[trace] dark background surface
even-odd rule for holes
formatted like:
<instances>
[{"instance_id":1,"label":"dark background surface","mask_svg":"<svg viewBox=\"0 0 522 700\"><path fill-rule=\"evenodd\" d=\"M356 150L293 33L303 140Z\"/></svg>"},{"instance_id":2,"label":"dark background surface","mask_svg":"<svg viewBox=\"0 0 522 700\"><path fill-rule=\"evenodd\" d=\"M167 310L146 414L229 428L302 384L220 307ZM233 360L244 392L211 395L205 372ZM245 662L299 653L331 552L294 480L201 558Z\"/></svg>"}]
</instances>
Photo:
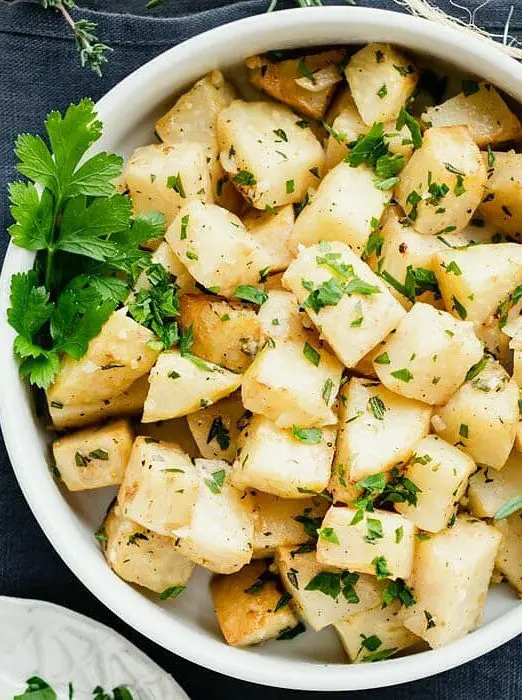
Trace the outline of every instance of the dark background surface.
<instances>
[{"instance_id":1,"label":"dark background surface","mask_svg":"<svg viewBox=\"0 0 522 700\"><path fill-rule=\"evenodd\" d=\"M5 230L10 220L4 186L14 177L12 146L16 134L23 131L40 132L44 116L51 109L62 109L82 96L98 98L133 70L171 46L200 32L229 21L265 11L269 0L167 0L155 10L144 10L145 0L78 0L83 10L73 13L75 17L86 16L99 22L99 35L115 48L101 78L80 67L68 31L60 17L39 7L37 2L7 2L0 0L0 219L0 253L3 259L8 240ZM177 678L193 700L216 698L267 700L320 697L325 699L346 696L353 700L483 700L514 700L522 698L522 637L465 666L429 679L389 689L348 693L301 693L251 685L207 671L161 649L128 627L92 596L59 559L34 519L14 478L2 441L0 447L0 594L49 600L86 614L111 626L135 643ZM510 31L522 38L522 1L494 0L478 13L477 22L495 32L501 32L512 4L515 8ZM401 9L392 1L358 0L357 5ZM437 4L464 18L465 12L456 9L446 0ZM480 3L463 0L462 4L472 9ZM347 5L341 0L331 2L324 0L324 4ZM290 7L293 3L282 1L278 7Z\"/></svg>"}]
</instances>

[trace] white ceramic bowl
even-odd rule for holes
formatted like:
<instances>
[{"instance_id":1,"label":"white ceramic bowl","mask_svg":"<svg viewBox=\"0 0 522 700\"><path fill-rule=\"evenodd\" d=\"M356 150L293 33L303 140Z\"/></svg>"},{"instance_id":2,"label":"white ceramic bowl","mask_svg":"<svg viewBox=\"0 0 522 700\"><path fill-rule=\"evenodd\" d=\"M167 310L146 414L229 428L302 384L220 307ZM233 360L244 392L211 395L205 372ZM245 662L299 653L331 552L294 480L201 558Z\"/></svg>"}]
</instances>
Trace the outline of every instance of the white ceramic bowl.
<instances>
[{"instance_id":1,"label":"white ceramic bowl","mask_svg":"<svg viewBox=\"0 0 522 700\"><path fill-rule=\"evenodd\" d=\"M0 416L6 444L17 478L34 514L56 550L88 589L131 626L162 646L190 660L225 674L268 685L309 690L349 690L397 684L440 672L476 658L522 632L522 607L506 587L498 587L489 595L484 625L471 635L444 648L417 655L384 661L372 667L346 664L332 630L306 634L291 642L273 642L259 648L235 649L224 644L217 628L207 588L208 575L199 568L184 595L175 602L159 603L124 583L109 570L93 536L111 496L106 493L62 494L50 476L46 458L48 439L35 417L29 393L20 379L12 354L13 332L5 321L11 275L32 265L32 254L11 246L7 253L0 283L1 318L0 323ZM522 67L479 39L467 37L456 31L397 13L355 8L330 7L279 12L253 17L212 30L162 54L125 79L99 102L99 114L104 123L104 135L99 147L128 154L136 146L151 142L153 123L175 93L211 69L232 67L250 55L270 49L387 41L456 65L460 70L477 72L522 102Z\"/></svg>"}]
</instances>

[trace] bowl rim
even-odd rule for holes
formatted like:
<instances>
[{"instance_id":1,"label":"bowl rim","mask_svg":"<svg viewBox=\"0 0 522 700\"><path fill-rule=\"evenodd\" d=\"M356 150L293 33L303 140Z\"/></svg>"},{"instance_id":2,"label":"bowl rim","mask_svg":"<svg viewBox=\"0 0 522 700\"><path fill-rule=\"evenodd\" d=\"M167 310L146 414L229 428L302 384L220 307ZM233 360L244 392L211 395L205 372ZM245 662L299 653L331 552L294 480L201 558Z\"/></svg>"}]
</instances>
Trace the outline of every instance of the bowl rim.
<instances>
[{"instance_id":1,"label":"bowl rim","mask_svg":"<svg viewBox=\"0 0 522 700\"><path fill-rule=\"evenodd\" d=\"M166 618L162 609L116 576L109 568L94 542L81 531L78 521L49 475L27 390L20 379L12 351L13 331L2 313L0 320L0 359L3 369L0 375L0 421L8 454L21 489L35 517L54 548L87 589L126 623L154 642L190 661L229 676L263 685L305 690L330 691L369 689L408 682L450 669L488 652L522 632L522 606L513 609L464 638L439 649L430 650L417 655L383 661L370 674L364 665L327 664L260 655L251 650L231 647L175 617ZM480 66L480 73L522 102L522 67L480 38L469 36L463 41L463 32L400 13L368 8L330 6L288 10L246 18L210 30L166 51L139 68L110 90L97 104L99 116L107 125L123 101L139 94L144 100L153 83L171 66L192 60L195 78L213 68L211 57L201 59L209 45L223 48L232 45L244 46L243 55L255 52L256 45L285 47L322 45L322 38L346 32L346 43L366 43L379 40L409 47L412 51L427 52L461 67ZM6 310L9 304L9 287L11 274L31 267L33 255L9 243L0 278L0 306ZM34 425L19 438L20 426ZM329 43L343 43L341 38Z\"/></svg>"}]
</instances>

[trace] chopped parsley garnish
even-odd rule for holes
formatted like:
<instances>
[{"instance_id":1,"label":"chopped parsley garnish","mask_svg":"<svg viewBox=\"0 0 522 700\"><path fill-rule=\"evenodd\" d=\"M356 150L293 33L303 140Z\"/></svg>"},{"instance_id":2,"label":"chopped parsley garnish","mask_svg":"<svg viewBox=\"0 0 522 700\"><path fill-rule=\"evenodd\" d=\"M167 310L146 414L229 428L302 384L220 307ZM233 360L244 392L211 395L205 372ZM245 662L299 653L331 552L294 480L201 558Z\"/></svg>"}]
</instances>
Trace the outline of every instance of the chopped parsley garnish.
<instances>
[{"instance_id":1,"label":"chopped parsley garnish","mask_svg":"<svg viewBox=\"0 0 522 700\"><path fill-rule=\"evenodd\" d=\"M404 535L404 531L403 526L401 526L395 529L395 543L398 544L402 541Z\"/></svg>"},{"instance_id":2,"label":"chopped parsley garnish","mask_svg":"<svg viewBox=\"0 0 522 700\"><path fill-rule=\"evenodd\" d=\"M468 438L469 432L469 430L468 425L464 424L460 424L459 430L459 434L461 437Z\"/></svg>"},{"instance_id":3,"label":"chopped parsley garnish","mask_svg":"<svg viewBox=\"0 0 522 700\"><path fill-rule=\"evenodd\" d=\"M213 494L220 494L223 486L226 474L225 470L219 470L212 473L211 478L205 478L204 482Z\"/></svg>"},{"instance_id":4,"label":"chopped parsley garnish","mask_svg":"<svg viewBox=\"0 0 522 700\"><path fill-rule=\"evenodd\" d=\"M366 522L367 529L367 533L364 538L365 541L369 543L374 543L374 540L383 538L383 531L382 524L381 520L375 518L367 517Z\"/></svg>"},{"instance_id":5,"label":"chopped parsley garnish","mask_svg":"<svg viewBox=\"0 0 522 700\"><path fill-rule=\"evenodd\" d=\"M319 365L321 357L319 353L306 341L303 347L303 354L311 363L317 367Z\"/></svg>"},{"instance_id":6,"label":"chopped parsley garnish","mask_svg":"<svg viewBox=\"0 0 522 700\"><path fill-rule=\"evenodd\" d=\"M323 435L321 429L316 427L306 428L302 428L294 425L292 429L292 433L293 437L301 442L308 444L317 444L321 442Z\"/></svg>"},{"instance_id":7,"label":"chopped parsley garnish","mask_svg":"<svg viewBox=\"0 0 522 700\"><path fill-rule=\"evenodd\" d=\"M292 600L292 596L289 592L284 592L279 599L274 608L274 613L278 612L281 609L288 605L291 600Z\"/></svg>"},{"instance_id":8,"label":"chopped parsley garnish","mask_svg":"<svg viewBox=\"0 0 522 700\"><path fill-rule=\"evenodd\" d=\"M128 301L129 313L137 322L153 331L158 337L164 349L168 349L173 345L178 342L180 337L177 319L180 313L178 293L179 288L176 282L176 278L172 275L160 264L152 264L145 273L150 286L137 291L132 299Z\"/></svg>"},{"instance_id":9,"label":"chopped parsley garnish","mask_svg":"<svg viewBox=\"0 0 522 700\"><path fill-rule=\"evenodd\" d=\"M233 296L242 300L245 301L260 305L264 304L268 298L268 296L264 290L258 288L250 285L241 285L236 288Z\"/></svg>"},{"instance_id":10,"label":"chopped parsley garnish","mask_svg":"<svg viewBox=\"0 0 522 700\"><path fill-rule=\"evenodd\" d=\"M207 439L207 445L215 439L218 443L221 450L227 450L230 445L230 430L225 426L221 416L218 416L213 419Z\"/></svg>"},{"instance_id":11,"label":"chopped parsley garnish","mask_svg":"<svg viewBox=\"0 0 522 700\"><path fill-rule=\"evenodd\" d=\"M488 359L485 355L481 360L470 368L467 373L465 379L466 381L470 381L477 377L486 367L488 362Z\"/></svg>"},{"instance_id":12,"label":"chopped parsley garnish","mask_svg":"<svg viewBox=\"0 0 522 700\"><path fill-rule=\"evenodd\" d=\"M453 295L451 298L453 306L452 307L457 313L462 320L465 320L467 317L467 311L465 308L457 298Z\"/></svg>"},{"instance_id":13,"label":"chopped parsley garnish","mask_svg":"<svg viewBox=\"0 0 522 700\"><path fill-rule=\"evenodd\" d=\"M376 94L381 99L382 99L388 95L388 92L386 84L384 83L379 89Z\"/></svg>"},{"instance_id":14,"label":"chopped parsley garnish","mask_svg":"<svg viewBox=\"0 0 522 700\"><path fill-rule=\"evenodd\" d=\"M391 372L391 376L403 382L407 383L413 379L413 374L406 368L401 368L401 369Z\"/></svg>"},{"instance_id":15,"label":"chopped parsley garnish","mask_svg":"<svg viewBox=\"0 0 522 700\"><path fill-rule=\"evenodd\" d=\"M277 128L279 129L274 129L273 132L278 138L279 139L285 142L288 142L288 138L286 133L283 129Z\"/></svg>"},{"instance_id":16,"label":"chopped parsley garnish","mask_svg":"<svg viewBox=\"0 0 522 700\"><path fill-rule=\"evenodd\" d=\"M457 261L451 261L447 264L443 264L444 269L445 267L446 272L454 274L457 276L461 276L462 275L462 271L456 262Z\"/></svg>"},{"instance_id":17,"label":"chopped parsley garnish","mask_svg":"<svg viewBox=\"0 0 522 700\"><path fill-rule=\"evenodd\" d=\"M180 239L184 241L187 237L187 232L189 221L189 214L182 216L181 220L181 224Z\"/></svg>"},{"instance_id":18,"label":"chopped parsley garnish","mask_svg":"<svg viewBox=\"0 0 522 700\"><path fill-rule=\"evenodd\" d=\"M424 613L426 620L427 624L426 629L428 630L433 628L436 627L436 624L433 617L429 611L425 610L424 609Z\"/></svg>"},{"instance_id":19,"label":"chopped parsley garnish","mask_svg":"<svg viewBox=\"0 0 522 700\"><path fill-rule=\"evenodd\" d=\"M359 579L359 575L348 571L336 572L321 571L313 577L305 587L305 590L312 591L318 591L336 600L341 593L348 603L358 603L359 599L355 590L355 586Z\"/></svg>"},{"instance_id":20,"label":"chopped parsley garnish","mask_svg":"<svg viewBox=\"0 0 522 700\"><path fill-rule=\"evenodd\" d=\"M180 173L179 172L175 175L170 176L167 178L166 187L173 189L177 193L183 198L186 198L186 194L183 185Z\"/></svg>"},{"instance_id":21,"label":"chopped parsley garnish","mask_svg":"<svg viewBox=\"0 0 522 700\"><path fill-rule=\"evenodd\" d=\"M280 641L285 640L289 640L293 639L300 634L304 633L306 630L305 626L301 621L294 627L288 627L282 630L279 634L276 639Z\"/></svg>"},{"instance_id":22,"label":"chopped parsley garnish","mask_svg":"<svg viewBox=\"0 0 522 700\"><path fill-rule=\"evenodd\" d=\"M255 178L254 174L248 171L244 170L240 170L233 178L234 182L242 186L252 186L258 183Z\"/></svg>"},{"instance_id":23,"label":"chopped parsley garnish","mask_svg":"<svg viewBox=\"0 0 522 700\"><path fill-rule=\"evenodd\" d=\"M386 587L382 592L383 607L385 607L392 604L395 600L399 600L401 604L407 607L411 607L416 601L411 590L401 578L388 583Z\"/></svg>"},{"instance_id":24,"label":"chopped parsley garnish","mask_svg":"<svg viewBox=\"0 0 522 700\"><path fill-rule=\"evenodd\" d=\"M416 150L422 146L422 136L420 126L413 116L402 106L396 124L396 128L399 132L405 125L410 132L414 147Z\"/></svg>"},{"instance_id":25,"label":"chopped parsley garnish","mask_svg":"<svg viewBox=\"0 0 522 700\"><path fill-rule=\"evenodd\" d=\"M289 180L287 180L285 184L286 189L286 193L289 194L293 193L294 191L295 186L293 178Z\"/></svg>"},{"instance_id":26,"label":"chopped parsley garnish","mask_svg":"<svg viewBox=\"0 0 522 700\"><path fill-rule=\"evenodd\" d=\"M388 568L387 559L383 556L379 556L374 558L371 562L375 569L375 574L378 580L381 580L387 578L392 575Z\"/></svg>"},{"instance_id":27,"label":"chopped parsley garnish","mask_svg":"<svg viewBox=\"0 0 522 700\"><path fill-rule=\"evenodd\" d=\"M329 543L338 545L339 541L338 537L334 529L330 527L320 527L317 531L318 538L325 541Z\"/></svg>"},{"instance_id":28,"label":"chopped parsley garnish","mask_svg":"<svg viewBox=\"0 0 522 700\"><path fill-rule=\"evenodd\" d=\"M385 352L381 354L374 358L374 363L379 364L386 365L390 364L390 360L389 356L387 352Z\"/></svg>"},{"instance_id":29,"label":"chopped parsley garnish","mask_svg":"<svg viewBox=\"0 0 522 700\"><path fill-rule=\"evenodd\" d=\"M106 461L109 459L109 455L107 451L103 449L99 448L89 452L89 457L92 459L96 459L104 461Z\"/></svg>"},{"instance_id":30,"label":"chopped parsley garnish","mask_svg":"<svg viewBox=\"0 0 522 700\"><path fill-rule=\"evenodd\" d=\"M170 587L161 592L158 596L160 600L175 599L187 588L183 585L176 585L171 587Z\"/></svg>"},{"instance_id":31,"label":"chopped parsley garnish","mask_svg":"<svg viewBox=\"0 0 522 700\"><path fill-rule=\"evenodd\" d=\"M297 71L300 75L306 78L311 81L315 85L316 83L316 79L312 72L308 68L305 57L301 57L298 63Z\"/></svg>"},{"instance_id":32,"label":"chopped parsley garnish","mask_svg":"<svg viewBox=\"0 0 522 700\"><path fill-rule=\"evenodd\" d=\"M322 397L325 402L327 406L329 405L333 389L333 381L329 378L327 378L323 386L322 393Z\"/></svg>"}]
</instances>

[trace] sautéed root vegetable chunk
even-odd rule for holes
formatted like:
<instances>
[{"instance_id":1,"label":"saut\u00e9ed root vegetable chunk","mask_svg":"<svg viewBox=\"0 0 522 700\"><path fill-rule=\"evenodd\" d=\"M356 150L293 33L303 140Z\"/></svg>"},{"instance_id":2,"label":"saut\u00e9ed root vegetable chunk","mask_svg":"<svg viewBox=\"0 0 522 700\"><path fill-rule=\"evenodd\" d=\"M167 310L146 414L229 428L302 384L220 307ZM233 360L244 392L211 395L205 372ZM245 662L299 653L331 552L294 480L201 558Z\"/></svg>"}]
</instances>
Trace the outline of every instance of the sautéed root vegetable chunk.
<instances>
[{"instance_id":1,"label":"saut\u00e9ed root vegetable chunk","mask_svg":"<svg viewBox=\"0 0 522 700\"><path fill-rule=\"evenodd\" d=\"M113 242L103 279L117 297L84 346L56 340L55 373L41 379L55 432L53 475L73 492L117 485L118 494L96 536L115 575L166 600L182 597L196 565L211 571L210 594L224 640L235 647L286 640L333 625L351 663L374 662L459 640L479 624L495 567L513 591L522 591L522 424L522 321L522 153L518 153L522 127L508 100L490 84L462 76L462 89L429 105L417 98L427 81L411 54L382 42L358 48L341 47L254 56L246 60L245 73L258 96L249 101L219 70L201 78L173 103L155 126L161 143L140 144L123 169L131 228ZM11 308L17 353L27 352L27 330ZM50 338L60 338L66 308L60 301L60 315L50 317ZM137 245L123 256L124 237ZM22 363L22 371L30 378L37 368Z\"/></svg>"}]
</instances>

